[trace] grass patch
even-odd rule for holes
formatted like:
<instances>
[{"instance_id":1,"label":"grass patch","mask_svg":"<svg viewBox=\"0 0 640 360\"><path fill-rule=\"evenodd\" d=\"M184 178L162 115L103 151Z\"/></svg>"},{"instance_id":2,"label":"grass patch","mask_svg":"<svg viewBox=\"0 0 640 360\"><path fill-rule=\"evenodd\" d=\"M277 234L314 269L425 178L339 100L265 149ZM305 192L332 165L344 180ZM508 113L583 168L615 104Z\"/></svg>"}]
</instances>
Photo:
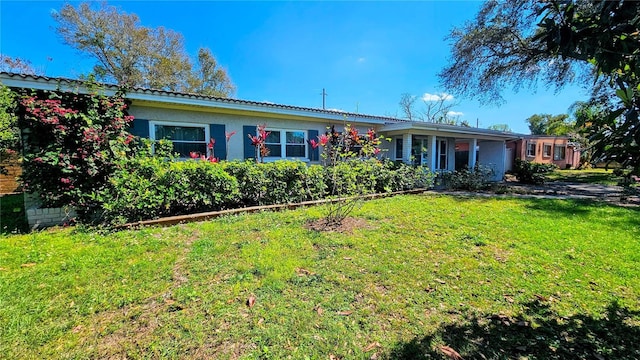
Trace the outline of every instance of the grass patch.
<instances>
[{"instance_id":1,"label":"grass patch","mask_svg":"<svg viewBox=\"0 0 640 360\"><path fill-rule=\"evenodd\" d=\"M607 185L617 185L622 179L622 177L614 175L612 170L599 169L593 168L595 169L581 170L557 170L547 174L545 179L548 181L572 182L581 183L585 183Z\"/></svg>"},{"instance_id":2,"label":"grass patch","mask_svg":"<svg viewBox=\"0 0 640 360\"><path fill-rule=\"evenodd\" d=\"M0 234L24 233L28 231L28 224L24 207L24 195L20 193L18 194L8 194L0 195Z\"/></svg>"},{"instance_id":3,"label":"grass patch","mask_svg":"<svg viewBox=\"0 0 640 360\"><path fill-rule=\"evenodd\" d=\"M9 358L263 358L326 359L331 357L348 359L391 358L422 359L443 357L439 347L447 344L466 358L506 359L524 357L531 359L598 358L634 359L640 357L640 280L636 274L640 261L640 223L637 210L579 201L524 199L484 199L440 196L406 195L366 202L354 215L368 223L349 234L313 232L305 227L307 220L321 217L321 208L245 215L165 228L151 228L102 235L67 229L0 237L0 353Z\"/></svg>"}]
</instances>

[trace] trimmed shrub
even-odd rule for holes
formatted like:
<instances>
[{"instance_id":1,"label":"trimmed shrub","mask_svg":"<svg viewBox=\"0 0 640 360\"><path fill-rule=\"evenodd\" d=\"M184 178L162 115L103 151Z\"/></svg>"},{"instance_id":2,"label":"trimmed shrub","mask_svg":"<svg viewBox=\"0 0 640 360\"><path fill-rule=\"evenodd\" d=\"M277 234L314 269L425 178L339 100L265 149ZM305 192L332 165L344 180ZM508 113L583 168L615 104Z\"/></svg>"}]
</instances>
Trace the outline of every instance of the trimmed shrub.
<instances>
[{"instance_id":1,"label":"trimmed shrub","mask_svg":"<svg viewBox=\"0 0 640 360\"><path fill-rule=\"evenodd\" d=\"M239 201L238 185L236 179L231 176L218 164L214 164L203 161L192 161L176 162L156 157L144 157L130 160L110 177L111 188L101 195L102 207L102 213L97 216L96 220L113 224L137 221L167 216L218 210L235 206Z\"/></svg>"},{"instance_id":2,"label":"trimmed shrub","mask_svg":"<svg viewBox=\"0 0 640 360\"><path fill-rule=\"evenodd\" d=\"M516 159L514 166L513 172L519 182L527 184L543 184L545 180L545 174L553 171L559 168L554 164L545 164L526 161Z\"/></svg>"},{"instance_id":3,"label":"trimmed shrub","mask_svg":"<svg viewBox=\"0 0 640 360\"><path fill-rule=\"evenodd\" d=\"M492 182L491 180L495 173L492 168L475 163L476 164L473 170L469 169L467 165L463 169L450 173L443 173L443 184L449 189L475 191L488 188Z\"/></svg>"}]
</instances>

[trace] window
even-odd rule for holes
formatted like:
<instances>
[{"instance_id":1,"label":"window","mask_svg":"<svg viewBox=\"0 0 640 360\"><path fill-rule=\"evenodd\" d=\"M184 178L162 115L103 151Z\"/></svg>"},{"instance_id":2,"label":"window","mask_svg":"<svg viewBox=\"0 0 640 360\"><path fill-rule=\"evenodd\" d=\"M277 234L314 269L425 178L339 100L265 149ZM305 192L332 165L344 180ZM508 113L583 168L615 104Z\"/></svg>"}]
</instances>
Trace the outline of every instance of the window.
<instances>
[{"instance_id":1,"label":"window","mask_svg":"<svg viewBox=\"0 0 640 360\"><path fill-rule=\"evenodd\" d=\"M554 160L563 160L565 159L566 147L561 145L555 145L554 148Z\"/></svg>"},{"instance_id":2,"label":"window","mask_svg":"<svg viewBox=\"0 0 640 360\"><path fill-rule=\"evenodd\" d=\"M160 140L164 139L172 141L174 152L178 153L181 157L189 158L191 152L195 152L203 155L207 155L207 139L209 138L208 125L155 122L150 122L151 129L150 134L151 140Z\"/></svg>"},{"instance_id":3,"label":"window","mask_svg":"<svg viewBox=\"0 0 640 360\"><path fill-rule=\"evenodd\" d=\"M550 144L543 144L543 157L551 157L552 145Z\"/></svg>"},{"instance_id":4,"label":"window","mask_svg":"<svg viewBox=\"0 0 640 360\"><path fill-rule=\"evenodd\" d=\"M268 157L285 158L307 158L306 131L294 130L266 130L270 132L266 139L265 144L269 151Z\"/></svg>"},{"instance_id":5,"label":"window","mask_svg":"<svg viewBox=\"0 0 640 360\"><path fill-rule=\"evenodd\" d=\"M526 156L531 157L535 157L536 155L536 143L534 142L528 142L527 145L527 149Z\"/></svg>"},{"instance_id":6,"label":"window","mask_svg":"<svg viewBox=\"0 0 640 360\"><path fill-rule=\"evenodd\" d=\"M437 164L436 165L436 169L445 170L447 169L447 140L441 140L439 139L435 141L437 141L437 145L436 150L437 150L436 157Z\"/></svg>"},{"instance_id":7,"label":"window","mask_svg":"<svg viewBox=\"0 0 640 360\"><path fill-rule=\"evenodd\" d=\"M401 160L403 157L403 139L401 138L396 138L395 153L395 157L397 160Z\"/></svg>"}]
</instances>

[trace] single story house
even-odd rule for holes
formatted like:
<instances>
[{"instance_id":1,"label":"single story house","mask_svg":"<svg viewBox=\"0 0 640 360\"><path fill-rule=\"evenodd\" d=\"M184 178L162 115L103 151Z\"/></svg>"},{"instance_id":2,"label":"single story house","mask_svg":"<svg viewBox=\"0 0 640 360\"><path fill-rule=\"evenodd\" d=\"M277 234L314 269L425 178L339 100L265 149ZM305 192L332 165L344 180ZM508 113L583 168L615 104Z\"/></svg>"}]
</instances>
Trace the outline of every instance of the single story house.
<instances>
[{"instance_id":1,"label":"single story house","mask_svg":"<svg viewBox=\"0 0 640 360\"><path fill-rule=\"evenodd\" d=\"M465 165L472 167L477 162L493 168L496 182L504 177L507 142L519 138L516 134L492 130L416 121L409 121L388 117L287 105L141 88L131 88L126 95L131 104L129 113L135 117L130 131L135 135L155 139L170 139L174 144L175 150L185 157L193 150L204 153L210 138L216 139L214 150L216 157L229 160L253 158L255 150L247 134L256 134L256 125L265 124L271 133L267 143L271 153L264 161L283 159L298 159L312 164L320 162L319 149L310 147L309 140L315 139L333 125L339 130L347 123L364 131L371 128L392 141L384 142L382 156L398 161L426 166L435 171L452 171ZM83 91L83 83L79 80L9 73L0 73L0 82L8 87L56 91ZM461 146L477 151L468 151L462 156L456 156L456 148ZM105 91L109 96L117 90L117 86L105 85ZM232 132L238 134L230 138L228 148L225 140L225 134ZM29 216L30 226L36 225L37 216ZM32 209L31 204L27 208L28 215Z\"/></svg>"},{"instance_id":2,"label":"single story house","mask_svg":"<svg viewBox=\"0 0 640 360\"><path fill-rule=\"evenodd\" d=\"M515 140L506 142L507 150L513 156L512 159L517 159L540 163L556 164L561 169L577 168L580 164L581 151L578 145L570 141L569 137L563 136L541 135L528 135ZM511 159L507 158L507 163L510 163ZM507 168L507 171L512 169Z\"/></svg>"}]
</instances>

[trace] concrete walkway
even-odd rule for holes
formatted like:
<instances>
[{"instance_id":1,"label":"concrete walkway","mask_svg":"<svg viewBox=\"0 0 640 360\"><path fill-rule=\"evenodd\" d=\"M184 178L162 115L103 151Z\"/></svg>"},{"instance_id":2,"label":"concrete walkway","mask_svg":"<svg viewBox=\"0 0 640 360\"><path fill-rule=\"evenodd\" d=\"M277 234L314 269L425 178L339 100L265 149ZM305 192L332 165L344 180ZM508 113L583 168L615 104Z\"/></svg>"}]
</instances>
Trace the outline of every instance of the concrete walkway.
<instances>
[{"instance_id":1,"label":"concrete walkway","mask_svg":"<svg viewBox=\"0 0 640 360\"><path fill-rule=\"evenodd\" d=\"M474 193L454 191L434 191L440 193L473 195L477 196L539 198L554 199L580 199L602 201L621 206L640 206L640 189L636 189L631 192L626 191L623 187L619 186L582 183L560 182L550 182L543 185L537 185L521 184L517 182L508 181L499 184L496 191L486 191Z\"/></svg>"}]
</instances>

